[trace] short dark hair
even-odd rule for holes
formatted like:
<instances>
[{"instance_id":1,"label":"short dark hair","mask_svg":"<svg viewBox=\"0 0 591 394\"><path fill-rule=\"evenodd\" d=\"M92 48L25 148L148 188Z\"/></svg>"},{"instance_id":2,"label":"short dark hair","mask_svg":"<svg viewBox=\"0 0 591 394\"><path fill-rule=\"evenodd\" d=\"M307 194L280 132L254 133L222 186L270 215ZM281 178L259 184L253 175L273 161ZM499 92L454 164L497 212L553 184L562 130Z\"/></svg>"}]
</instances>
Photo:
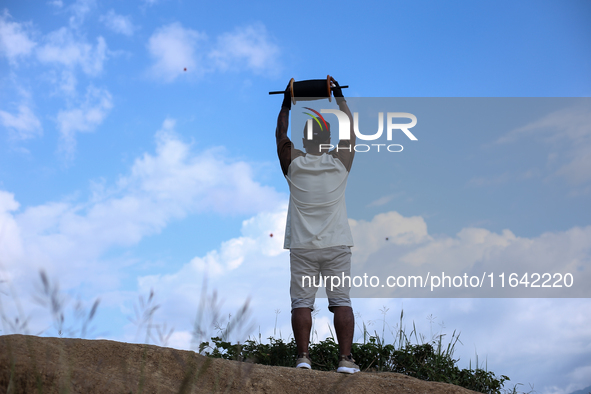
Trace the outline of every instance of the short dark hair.
<instances>
[{"instance_id":1,"label":"short dark hair","mask_svg":"<svg viewBox=\"0 0 591 394\"><path fill-rule=\"evenodd\" d=\"M312 130L313 136L312 140L308 140L307 135L307 123L305 123L303 131L303 137L306 141L316 143L320 143L324 142L329 141L331 136L330 127L330 123L326 121L326 127L324 124L320 125L315 120L311 119L312 123Z\"/></svg>"}]
</instances>

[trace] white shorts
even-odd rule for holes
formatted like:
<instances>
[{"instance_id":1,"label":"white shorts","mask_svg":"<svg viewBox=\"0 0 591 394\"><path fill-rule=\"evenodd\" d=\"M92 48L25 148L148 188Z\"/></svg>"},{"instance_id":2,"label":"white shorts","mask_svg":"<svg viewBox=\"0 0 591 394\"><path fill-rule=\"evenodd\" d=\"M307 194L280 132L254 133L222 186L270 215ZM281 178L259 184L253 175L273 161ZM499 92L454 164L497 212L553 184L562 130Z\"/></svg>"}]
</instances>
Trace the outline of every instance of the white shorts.
<instances>
[{"instance_id":1,"label":"white shorts","mask_svg":"<svg viewBox=\"0 0 591 394\"><path fill-rule=\"evenodd\" d=\"M321 249L290 249L290 258L291 282L290 288L292 310L296 308L308 308L313 309L316 294L319 286L325 287L329 303L329 309L332 313L332 307L339 306L352 306L349 295L350 289L350 281L339 280L344 276L350 278L351 264L351 248L347 246L335 246ZM335 278L332 282L330 277L338 277L339 286L332 286L337 284ZM328 277L328 282L324 280Z\"/></svg>"}]
</instances>

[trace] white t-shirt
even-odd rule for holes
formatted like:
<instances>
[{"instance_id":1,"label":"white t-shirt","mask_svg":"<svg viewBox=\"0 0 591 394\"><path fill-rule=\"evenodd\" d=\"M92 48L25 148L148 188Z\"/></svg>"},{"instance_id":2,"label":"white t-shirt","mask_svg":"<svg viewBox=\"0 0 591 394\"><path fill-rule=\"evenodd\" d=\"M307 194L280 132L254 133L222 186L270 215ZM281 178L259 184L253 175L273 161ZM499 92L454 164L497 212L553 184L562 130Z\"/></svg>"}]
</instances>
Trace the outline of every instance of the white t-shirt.
<instances>
[{"instance_id":1,"label":"white t-shirt","mask_svg":"<svg viewBox=\"0 0 591 394\"><path fill-rule=\"evenodd\" d=\"M299 248L310 249L317 249L335 246L353 246L353 241L348 221L345 200L345 192L349 173L343 163L338 159L329 154L315 155L307 154L296 158L291 161L286 178L290 187L290 197L284 245L285 249Z\"/></svg>"}]
</instances>

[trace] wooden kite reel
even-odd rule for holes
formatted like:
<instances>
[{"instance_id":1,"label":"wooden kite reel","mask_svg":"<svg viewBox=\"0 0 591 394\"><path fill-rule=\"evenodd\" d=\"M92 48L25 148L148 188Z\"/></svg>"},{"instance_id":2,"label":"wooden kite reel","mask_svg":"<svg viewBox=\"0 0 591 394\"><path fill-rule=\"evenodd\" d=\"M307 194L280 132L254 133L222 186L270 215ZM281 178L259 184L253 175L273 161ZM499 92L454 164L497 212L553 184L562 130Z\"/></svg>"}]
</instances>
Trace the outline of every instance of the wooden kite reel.
<instances>
[{"instance_id":1,"label":"wooden kite reel","mask_svg":"<svg viewBox=\"0 0 591 394\"><path fill-rule=\"evenodd\" d=\"M331 82L336 81L328 74L326 79L317 79L298 81L296 82L292 77L289 83L291 94L292 103L295 105L297 98L301 100L314 100L327 98L331 101L332 86ZM286 91L273 91L268 94L284 94ZM341 86L341 88L348 88L348 86Z\"/></svg>"}]
</instances>

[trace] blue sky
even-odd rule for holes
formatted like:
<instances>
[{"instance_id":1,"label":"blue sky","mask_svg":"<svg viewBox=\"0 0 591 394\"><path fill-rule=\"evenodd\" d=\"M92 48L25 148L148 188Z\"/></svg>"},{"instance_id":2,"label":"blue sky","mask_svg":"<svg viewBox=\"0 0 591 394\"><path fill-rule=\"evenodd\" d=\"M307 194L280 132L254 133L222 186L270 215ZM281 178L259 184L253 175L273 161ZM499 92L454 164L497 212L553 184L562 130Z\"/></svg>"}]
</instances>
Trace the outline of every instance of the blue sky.
<instances>
[{"instance_id":1,"label":"blue sky","mask_svg":"<svg viewBox=\"0 0 591 394\"><path fill-rule=\"evenodd\" d=\"M284 338L289 335L288 254L281 249L288 189L275 154L274 130L281 99L266 92L283 88L289 80L317 79L329 74L350 87L344 95L359 97L435 97L445 104L445 97L589 97L591 88L591 5L588 1L458 2L340 2L284 4L268 2L108 1L4 1L0 7L0 241L1 299L5 315L14 322L17 298L33 334L56 335L49 312L34 302L41 267L69 298L69 311L78 296L88 308L96 297L102 299L92 336L128 341L141 340L129 320L139 294L146 296L152 287L161 306L153 319L176 329L167 344L188 349L205 273L224 302L223 313L233 313L250 295L255 330L244 335L272 335L275 321ZM421 130L417 141L391 163L392 178L361 204L349 204L349 215L359 230L356 254L366 256L388 252L364 241L363 234L407 234L399 242L409 256L435 256L467 266L492 256L514 262L527 255L543 264L560 263L588 267L591 260L591 219L588 208L591 189L591 135L587 100L579 107L546 102L547 113L565 116L570 125L514 129L519 119L498 130ZM380 307L388 306L387 322L395 325L402 306L409 325L414 320L423 331L462 331L461 366L476 354L492 370L541 393L568 393L591 384L591 340L588 299L361 299L353 303L359 319L380 326ZM327 336L330 317L321 299L315 325L319 337ZM351 178L349 194L365 188ZM2 333L12 330L5 321Z\"/></svg>"}]
</instances>

